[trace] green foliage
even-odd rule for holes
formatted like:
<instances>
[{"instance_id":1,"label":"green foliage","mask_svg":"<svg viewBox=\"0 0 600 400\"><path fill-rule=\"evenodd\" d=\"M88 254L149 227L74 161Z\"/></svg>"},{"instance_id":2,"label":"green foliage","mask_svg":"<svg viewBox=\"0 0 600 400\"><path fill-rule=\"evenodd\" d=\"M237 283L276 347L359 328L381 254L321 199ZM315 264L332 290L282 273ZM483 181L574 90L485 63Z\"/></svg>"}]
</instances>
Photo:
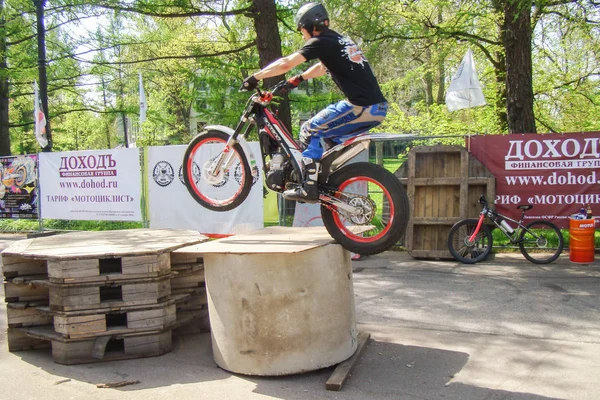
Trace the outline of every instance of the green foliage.
<instances>
[{"instance_id":1,"label":"green foliage","mask_svg":"<svg viewBox=\"0 0 600 400\"><path fill-rule=\"evenodd\" d=\"M88 221L66 220L58 220L46 219L42 221L43 230L77 230L94 231L113 230L128 229L143 228L142 222L112 221ZM40 230L40 223L36 220L0 219L0 232L34 232Z\"/></svg>"},{"instance_id":2,"label":"green foliage","mask_svg":"<svg viewBox=\"0 0 600 400\"><path fill-rule=\"evenodd\" d=\"M178 2L127 2L133 11L119 11L117 2L88 0L84 1L46 3L46 26L50 117L55 151L85 149L111 148L124 143L123 120L139 146L187 143L203 124L235 126L248 94L236 91L242 79L259 68L258 54L252 44L256 36L251 17L235 11L252 5L248 1L202 3ZM391 106L387 119L378 131L449 136L477 133L506 134L505 77L504 51L500 33L505 1L458 2L446 0L424 0L416 2L393 2L377 0L327 0L325 4L330 12L332 28L355 39L373 67ZM600 44L599 10L584 2L538 2L532 10L533 44L533 79L536 118L539 131L590 131L600 129L600 90L598 85ZM7 42L7 69L0 68L0 76L6 76L10 83L10 135L13 154L36 153L39 148L33 136L33 82L37 77L37 50L34 6L30 0L4 0L1 10L6 22L0 38ZM444 106L444 96L451 79L468 48L473 50L487 106L449 113ZM325 77L304 84L290 95L294 131L298 130L300 121L342 97L332 81ZM295 12L303 0L277 2L283 55L302 47L303 41L292 23ZM146 122L139 126L139 72L143 77L148 109ZM181 17L161 17L166 13L182 13ZM201 11L216 11L218 15L204 16ZM299 73L309 65L302 65L289 74Z\"/></svg>"}]
</instances>

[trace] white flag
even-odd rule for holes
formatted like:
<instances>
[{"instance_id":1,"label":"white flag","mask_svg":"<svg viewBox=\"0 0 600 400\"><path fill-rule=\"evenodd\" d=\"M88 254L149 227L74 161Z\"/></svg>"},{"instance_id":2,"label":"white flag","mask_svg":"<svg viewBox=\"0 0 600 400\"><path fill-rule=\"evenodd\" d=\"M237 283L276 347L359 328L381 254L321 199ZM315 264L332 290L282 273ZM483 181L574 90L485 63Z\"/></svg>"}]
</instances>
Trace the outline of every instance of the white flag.
<instances>
[{"instance_id":1,"label":"white flag","mask_svg":"<svg viewBox=\"0 0 600 400\"><path fill-rule=\"evenodd\" d=\"M48 144L46 133L46 123L47 123L45 115L41 106L38 89L37 81L34 81L34 126L35 136L37 141L42 148L45 148Z\"/></svg>"},{"instance_id":2,"label":"white flag","mask_svg":"<svg viewBox=\"0 0 600 400\"><path fill-rule=\"evenodd\" d=\"M446 104L449 111L453 111L461 109L485 105L486 103L476 71L472 51L469 49L465 55L458 69L451 82L446 95Z\"/></svg>"},{"instance_id":3,"label":"white flag","mask_svg":"<svg viewBox=\"0 0 600 400\"><path fill-rule=\"evenodd\" d=\"M143 86L142 75L140 71L139 74L139 89L140 113L139 120L140 126L143 124L146 119L146 116L147 106L145 94Z\"/></svg>"}]
</instances>

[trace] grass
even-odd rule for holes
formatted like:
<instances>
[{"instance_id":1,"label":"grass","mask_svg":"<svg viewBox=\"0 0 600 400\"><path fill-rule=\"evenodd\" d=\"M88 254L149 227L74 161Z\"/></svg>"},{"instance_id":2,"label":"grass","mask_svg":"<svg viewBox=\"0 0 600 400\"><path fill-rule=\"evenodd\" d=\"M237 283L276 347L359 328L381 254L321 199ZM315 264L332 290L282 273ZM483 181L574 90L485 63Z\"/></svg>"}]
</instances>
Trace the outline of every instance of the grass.
<instances>
[{"instance_id":1,"label":"grass","mask_svg":"<svg viewBox=\"0 0 600 400\"><path fill-rule=\"evenodd\" d=\"M143 228L143 222L115 221L90 221L43 219L42 223L45 230L81 230L92 231L115 230L126 229ZM0 219L0 232L35 232L40 230L40 225L38 220L12 219Z\"/></svg>"},{"instance_id":2,"label":"grass","mask_svg":"<svg viewBox=\"0 0 600 400\"><path fill-rule=\"evenodd\" d=\"M383 163L383 167L389 171L393 173L395 173L400 166L406 161L406 157L401 157L403 158L384 158ZM374 158L369 160L369 162L374 163L376 163L376 160Z\"/></svg>"},{"instance_id":3,"label":"grass","mask_svg":"<svg viewBox=\"0 0 600 400\"><path fill-rule=\"evenodd\" d=\"M503 232L496 228L492 230L493 244L494 251L501 251L510 252L514 251L519 252L518 244L511 244ZM568 229L561 229L562 234L564 242L564 248L567 249L569 248L570 236ZM594 246L596 249L600 249L600 231L596 229L594 237Z\"/></svg>"}]
</instances>

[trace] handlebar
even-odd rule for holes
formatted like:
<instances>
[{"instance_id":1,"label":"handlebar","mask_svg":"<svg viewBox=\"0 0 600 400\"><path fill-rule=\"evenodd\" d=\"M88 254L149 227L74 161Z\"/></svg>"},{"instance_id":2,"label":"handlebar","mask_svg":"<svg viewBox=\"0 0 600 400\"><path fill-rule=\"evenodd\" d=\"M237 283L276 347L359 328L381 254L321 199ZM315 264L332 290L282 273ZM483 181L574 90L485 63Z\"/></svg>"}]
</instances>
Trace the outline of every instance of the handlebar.
<instances>
[{"instance_id":1,"label":"handlebar","mask_svg":"<svg viewBox=\"0 0 600 400\"><path fill-rule=\"evenodd\" d=\"M483 206L487 207L488 203L487 200L486 200L484 195L481 195L479 199L479 203Z\"/></svg>"}]
</instances>

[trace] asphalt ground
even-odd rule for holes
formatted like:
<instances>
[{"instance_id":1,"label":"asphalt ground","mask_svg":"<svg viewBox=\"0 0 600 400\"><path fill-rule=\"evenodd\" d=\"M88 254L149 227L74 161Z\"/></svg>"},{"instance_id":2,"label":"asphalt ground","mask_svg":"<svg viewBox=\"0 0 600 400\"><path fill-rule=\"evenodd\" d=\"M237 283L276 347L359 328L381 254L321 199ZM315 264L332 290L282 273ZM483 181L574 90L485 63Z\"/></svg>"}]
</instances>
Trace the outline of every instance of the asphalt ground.
<instances>
[{"instance_id":1,"label":"asphalt ground","mask_svg":"<svg viewBox=\"0 0 600 400\"><path fill-rule=\"evenodd\" d=\"M570 263L566 253L554 264L540 266L529 263L519 254L497 254L493 260L470 266L448 261L415 260L404 252L387 252L353 262L355 301L359 331L371 333L371 339L341 391L326 391L325 386L335 367L297 375L281 377L254 377L232 374L217 367L213 360L209 334L175 332L173 339L173 351L160 357L67 366L53 363L50 350L41 350L9 353L6 344L6 309L0 306L0 399L195 399L466 399L600 399L600 261L583 265ZM137 384L101 390L96 384L138 380ZM8 245L15 237L0 236L0 248Z\"/></svg>"}]
</instances>

